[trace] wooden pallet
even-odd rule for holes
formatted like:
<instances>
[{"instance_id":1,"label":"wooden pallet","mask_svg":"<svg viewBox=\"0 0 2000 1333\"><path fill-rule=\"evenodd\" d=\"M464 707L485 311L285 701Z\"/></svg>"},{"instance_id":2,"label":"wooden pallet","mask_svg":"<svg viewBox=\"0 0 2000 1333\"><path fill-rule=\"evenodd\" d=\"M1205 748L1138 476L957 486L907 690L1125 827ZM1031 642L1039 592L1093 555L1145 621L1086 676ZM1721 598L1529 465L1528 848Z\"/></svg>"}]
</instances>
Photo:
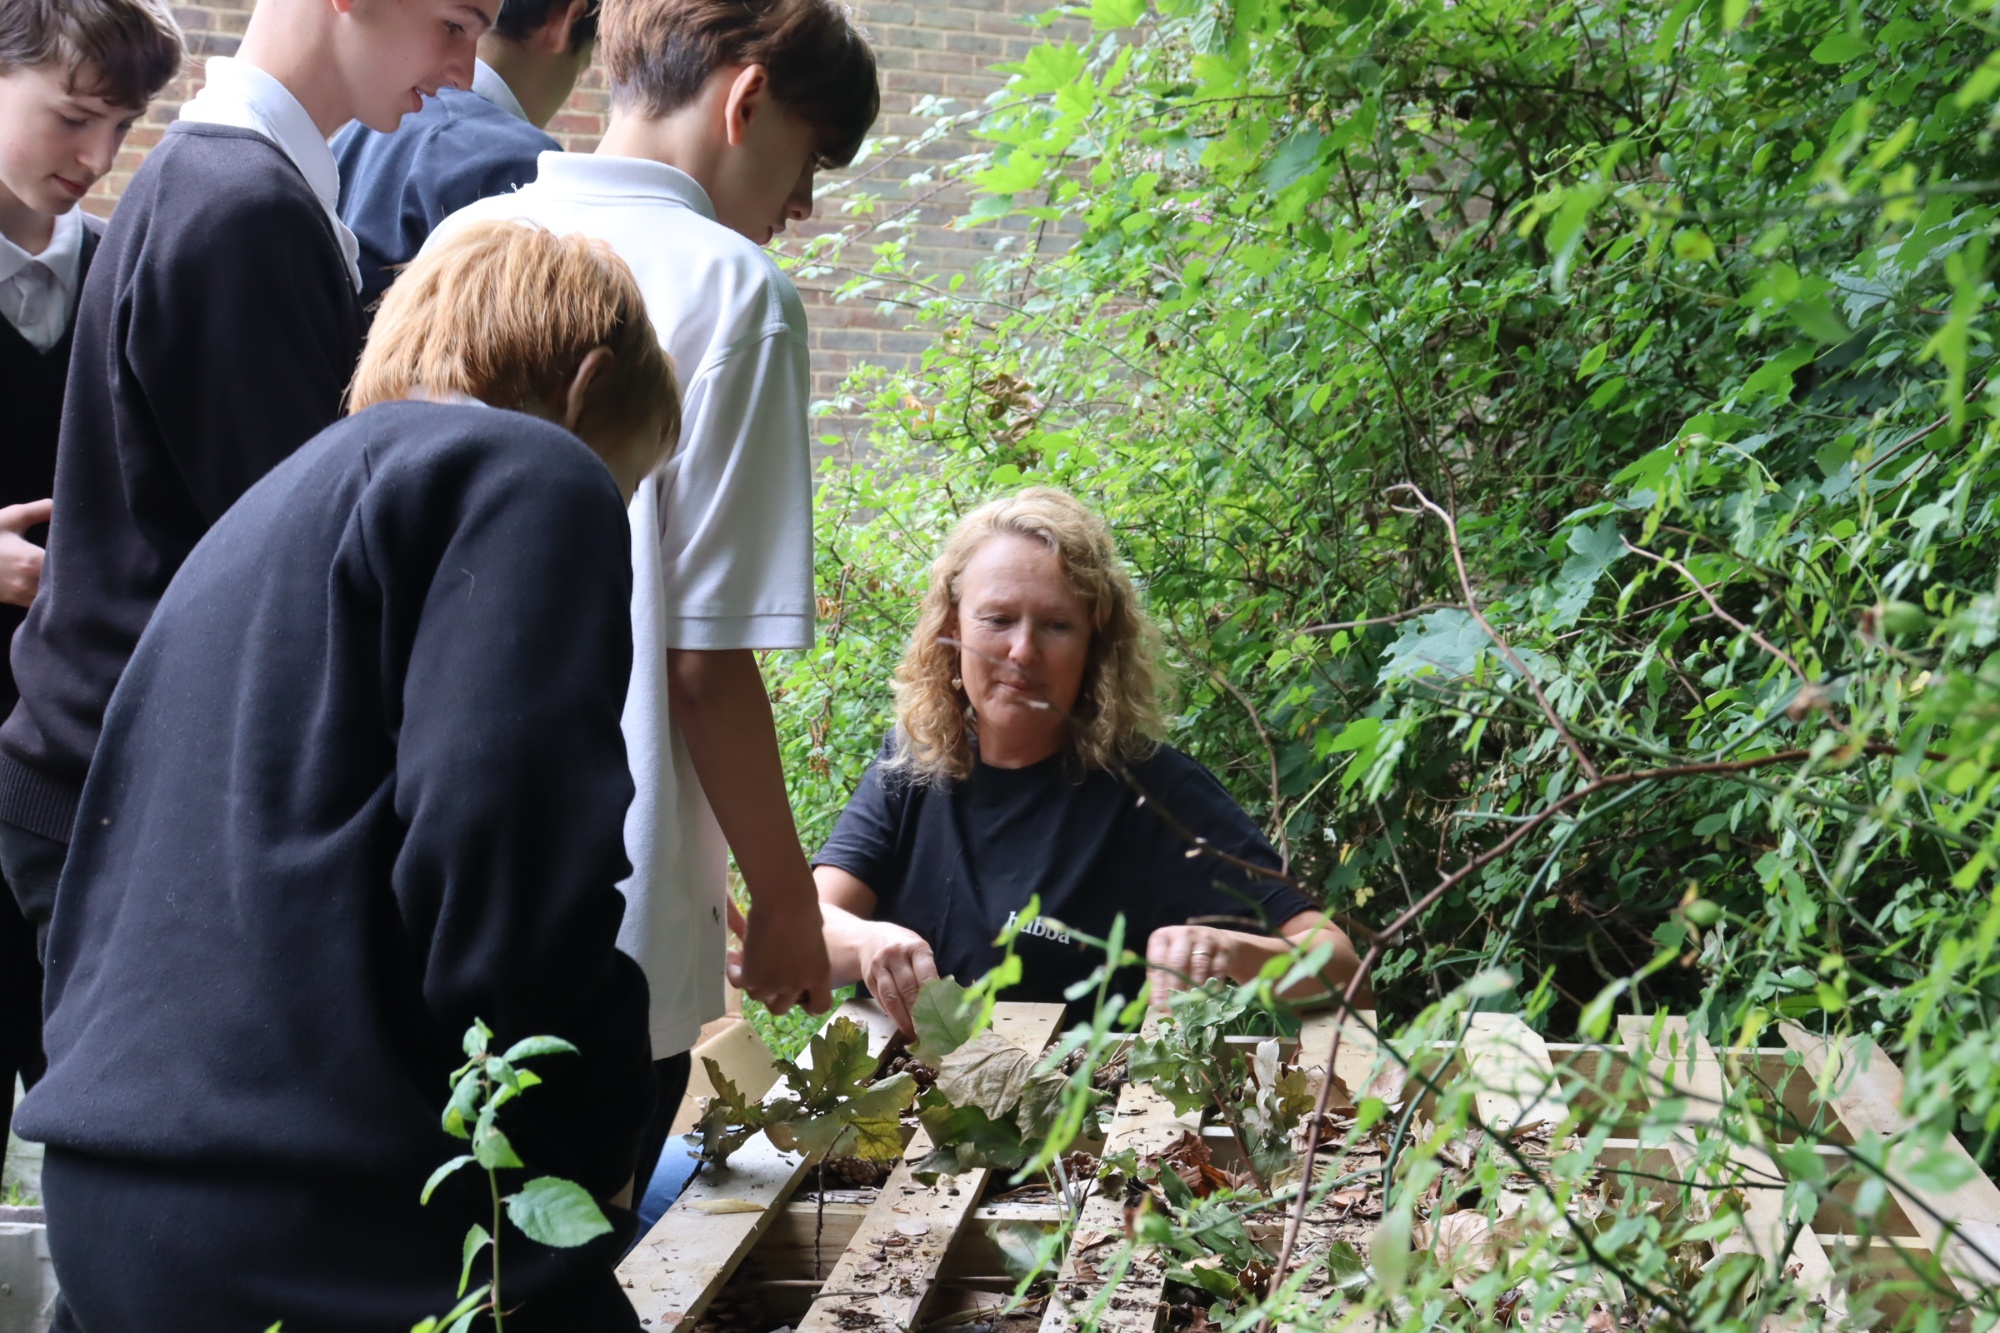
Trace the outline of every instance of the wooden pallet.
<instances>
[{"instance_id":1,"label":"wooden pallet","mask_svg":"<svg viewBox=\"0 0 2000 1333\"><path fill-rule=\"evenodd\" d=\"M1901 1071L1869 1042L1837 1050L1793 1027L1781 1028L1782 1046L1715 1052L1681 1020L1624 1022L1616 1045L1549 1044L1512 1015L1475 1015L1459 1038L1409 1058L1438 1085L1470 1078L1479 1121L1499 1132L1610 1133L1597 1160L1610 1191L1645 1195L1666 1205L1718 1188L1740 1189L1745 1225L1712 1243L1716 1254L1750 1254L1770 1277L1789 1272L1813 1302L1766 1325L1774 1333L1810 1326L1873 1301L1887 1320L1924 1295L1905 1288L1933 1262L1966 1294L2000 1284L2000 1189L1975 1171L1967 1185L1932 1197L1898 1187L1871 1226L1855 1215L1856 1183L1838 1187L1804 1228L1786 1224L1782 1159L1801 1125L1815 1126L1831 1145L1874 1141L1900 1130ZM1063 1215L1053 1200L1024 1204L989 1198L991 1172L975 1171L924 1186L910 1170L931 1146L918 1131L888 1182L869 1200L794 1202L814 1163L755 1137L723 1170L705 1169L619 1270L646 1328L690 1332L720 1296L755 1297L772 1328L788 1323L800 1333L897 1333L989 1318L1013 1289L995 1232L1003 1228L1057 1231ZM1085 1202L1044 1310L1013 1316L1006 1333L1072 1333L1088 1325L1112 1333L1157 1333L1164 1313L1164 1263L1153 1253L1126 1253L1123 1199L1094 1195ZM1101 1150L1158 1154L1191 1132L1206 1135L1221 1161L1234 1140L1193 1113L1182 1116L1144 1084L1122 1088ZM1322 1060L1337 1026L1342 1038L1334 1072L1351 1095L1381 1076L1369 1014L1344 1027L1330 1015L1311 1019L1297 1046L1308 1069ZM995 1031L1021 1048L1039 1052L1058 1032L1061 1006L1002 1004ZM1747 1097L1762 1099L1768 1131L1765 1142L1715 1145L1715 1107ZM747 1047L724 1066L752 1095L774 1079L766 1057ZM875 1007L859 1002L840 1011L864 1023L879 1054L892 1027ZM1336 1231L1316 1215L1302 1234L1302 1255L1331 1242ZM1843 1287L1836 1271L1861 1274Z\"/></svg>"}]
</instances>

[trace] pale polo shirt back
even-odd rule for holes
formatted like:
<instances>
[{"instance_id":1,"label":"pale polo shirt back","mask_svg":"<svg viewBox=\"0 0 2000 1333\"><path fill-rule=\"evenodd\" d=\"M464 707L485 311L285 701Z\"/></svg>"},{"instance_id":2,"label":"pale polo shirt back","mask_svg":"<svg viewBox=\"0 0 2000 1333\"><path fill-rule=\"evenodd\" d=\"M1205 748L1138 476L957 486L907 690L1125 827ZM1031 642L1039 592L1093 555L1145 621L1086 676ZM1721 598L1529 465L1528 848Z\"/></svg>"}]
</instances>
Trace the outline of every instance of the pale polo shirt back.
<instances>
[{"instance_id":1,"label":"pale polo shirt back","mask_svg":"<svg viewBox=\"0 0 2000 1333\"><path fill-rule=\"evenodd\" d=\"M603 239L633 268L650 317L681 378L685 424L677 453L637 491L632 505L634 666L623 722L636 793L625 827L633 875L620 886L628 901L619 946L642 965L651 988L653 1053L660 1058L691 1048L702 1023L723 1013L724 903L727 849L668 707L666 649L807 648L813 636L811 473L807 411L810 390L805 315L795 288L760 247L717 223L706 193L690 176L660 163L630 158L543 153L537 180L515 193L482 200L445 219L430 242L471 221L516 219Z\"/></svg>"}]
</instances>

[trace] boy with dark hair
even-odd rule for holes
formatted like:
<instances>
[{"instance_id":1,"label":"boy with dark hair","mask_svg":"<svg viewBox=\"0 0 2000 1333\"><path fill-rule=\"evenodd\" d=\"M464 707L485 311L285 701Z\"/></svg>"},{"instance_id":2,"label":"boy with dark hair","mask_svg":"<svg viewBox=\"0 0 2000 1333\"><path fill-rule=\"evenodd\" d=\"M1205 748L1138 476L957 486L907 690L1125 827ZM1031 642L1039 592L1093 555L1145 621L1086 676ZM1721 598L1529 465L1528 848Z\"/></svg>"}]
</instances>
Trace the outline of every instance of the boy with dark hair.
<instances>
[{"instance_id":1,"label":"boy with dark hair","mask_svg":"<svg viewBox=\"0 0 2000 1333\"><path fill-rule=\"evenodd\" d=\"M12 647L19 701L0 730L0 867L26 916L45 930L106 703L157 601L190 549L246 488L336 417L361 341L354 239L336 217L337 173L326 137L351 118L390 130L442 81L469 82L476 38L490 26L498 0L259 0L234 59L210 58L203 90L184 107L126 188L80 301L58 456L49 552L41 590Z\"/></svg>"},{"instance_id":2,"label":"boy with dark hair","mask_svg":"<svg viewBox=\"0 0 2000 1333\"><path fill-rule=\"evenodd\" d=\"M562 149L544 130L592 60L598 24L597 0L503 0L495 27L482 37L470 91L444 87L391 135L355 123L340 132L332 144L341 175L340 216L358 237L364 312L372 309L401 266L412 260L432 230L448 215L480 199L512 190L534 179L540 153Z\"/></svg>"},{"instance_id":3,"label":"boy with dark hair","mask_svg":"<svg viewBox=\"0 0 2000 1333\"><path fill-rule=\"evenodd\" d=\"M39 587L43 552L27 535L49 518L62 402L72 346L72 314L103 230L77 203L111 167L131 126L180 67L184 53L180 30L162 0L8 0L0 9L0 400L7 419L7 447L0 451L0 643L11 641ZM7 1141L16 1076L31 1087L41 1071L41 970L36 956L35 932L9 895L0 894L0 1151ZM0 650L0 716L18 697L11 668Z\"/></svg>"},{"instance_id":4,"label":"boy with dark hair","mask_svg":"<svg viewBox=\"0 0 2000 1333\"><path fill-rule=\"evenodd\" d=\"M841 0L613 0L601 23L599 53L613 81L611 121L595 155L544 154L536 181L515 194L486 199L450 219L439 235L472 220L518 218L607 240L637 273L653 322L684 379L686 422L679 453L641 487L632 506L635 662L623 720L637 791L625 828L632 873L620 946L643 964L652 992L652 1040L660 1071L660 1108L641 1165L641 1190L662 1148L701 1024L723 1012L727 856L732 849L754 907L729 973L745 992L780 1013L801 1001L816 1012L829 1004L828 968L815 890L787 800L772 711L754 652L810 646L814 615L806 324L798 292L762 248L791 221L811 216L814 172L851 161L880 108L876 66L869 44Z\"/></svg>"}]
</instances>

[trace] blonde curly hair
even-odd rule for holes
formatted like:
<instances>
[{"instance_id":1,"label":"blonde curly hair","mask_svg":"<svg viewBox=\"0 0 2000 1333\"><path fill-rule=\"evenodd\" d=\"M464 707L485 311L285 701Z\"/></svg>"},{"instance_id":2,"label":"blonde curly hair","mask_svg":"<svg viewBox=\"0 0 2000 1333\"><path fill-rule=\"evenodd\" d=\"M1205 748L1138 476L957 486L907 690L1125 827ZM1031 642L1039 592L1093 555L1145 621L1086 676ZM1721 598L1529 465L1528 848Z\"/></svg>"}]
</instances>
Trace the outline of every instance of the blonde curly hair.
<instances>
[{"instance_id":1,"label":"blonde curly hair","mask_svg":"<svg viewBox=\"0 0 2000 1333\"><path fill-rule=\"evenodd\" d=\"M916 624L895 675L899 744L889 766L927 784L971 775L977 722L959 677L959 650L947 642L960 600L963 573L978 550L992 537L1012 534L1042 543L1057 556L1069 585L1090 607L1091 637L1082 685L1071 715L1070 751L1087 771L1148 755L1165 729L1157 630L1140 608L1134 584L1118 555L1108 525L1074 497L1058 488L1036 487L986 503L961 518L933 563Z\"/></svg>"}]
</instances>

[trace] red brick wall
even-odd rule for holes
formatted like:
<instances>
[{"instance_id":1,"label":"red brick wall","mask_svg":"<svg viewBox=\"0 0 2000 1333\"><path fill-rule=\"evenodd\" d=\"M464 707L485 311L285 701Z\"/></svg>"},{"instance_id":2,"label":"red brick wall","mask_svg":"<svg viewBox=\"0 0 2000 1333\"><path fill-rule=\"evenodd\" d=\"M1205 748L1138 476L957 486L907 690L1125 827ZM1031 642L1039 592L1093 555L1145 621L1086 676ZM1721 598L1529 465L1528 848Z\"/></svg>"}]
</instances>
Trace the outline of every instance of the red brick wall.
<instances>
[{"instance_id":1,"label":"red brick wall","mask_svg":"<svg viewBox=\"0 0 2000 1333\"><path fill-rule=\"evenodd\" d=\"M893 219L910 218L909 251L941 279L972 268L1010 234L1020 243L1021 229L956 230L950 224L962 209L962 194L936 184L908 185L910 175L954 159L974 145L961 134L914 151L894 141L915 139L935 122L912 112L921 97L953 99L952 112L975 109L1005 82L989 66L1021 58L1038 37L1022 20L1047 8L1051 0L859 0L856 7L874 42L883 71L883 114L874 132L888 141L860 166L823 181L824 215L803 229L808 235L843 224L839 203L845 189L863 188L882 199L861 233L857 254L865 264L870 241L901 234L884 226ZM837 304L830 295L847 274L800 282L813 329L814 397L831 400L851 368L868 363L900 368L919 356L929 339L907 329L900 315L877 313L874 297ZM204 57L234 53L251 8L251 0L208 0L174 8L188 36L193 59L132 132L114 171L100 183L85 206L108 215L121 188L181 105L200 86ZM573 152L594 148L608 115L608 92L600 69L593 66L549 128ZM853 443L865 423L853 415L835 413L822 418L816 430Z\"/></svg>"}]
</instances>

